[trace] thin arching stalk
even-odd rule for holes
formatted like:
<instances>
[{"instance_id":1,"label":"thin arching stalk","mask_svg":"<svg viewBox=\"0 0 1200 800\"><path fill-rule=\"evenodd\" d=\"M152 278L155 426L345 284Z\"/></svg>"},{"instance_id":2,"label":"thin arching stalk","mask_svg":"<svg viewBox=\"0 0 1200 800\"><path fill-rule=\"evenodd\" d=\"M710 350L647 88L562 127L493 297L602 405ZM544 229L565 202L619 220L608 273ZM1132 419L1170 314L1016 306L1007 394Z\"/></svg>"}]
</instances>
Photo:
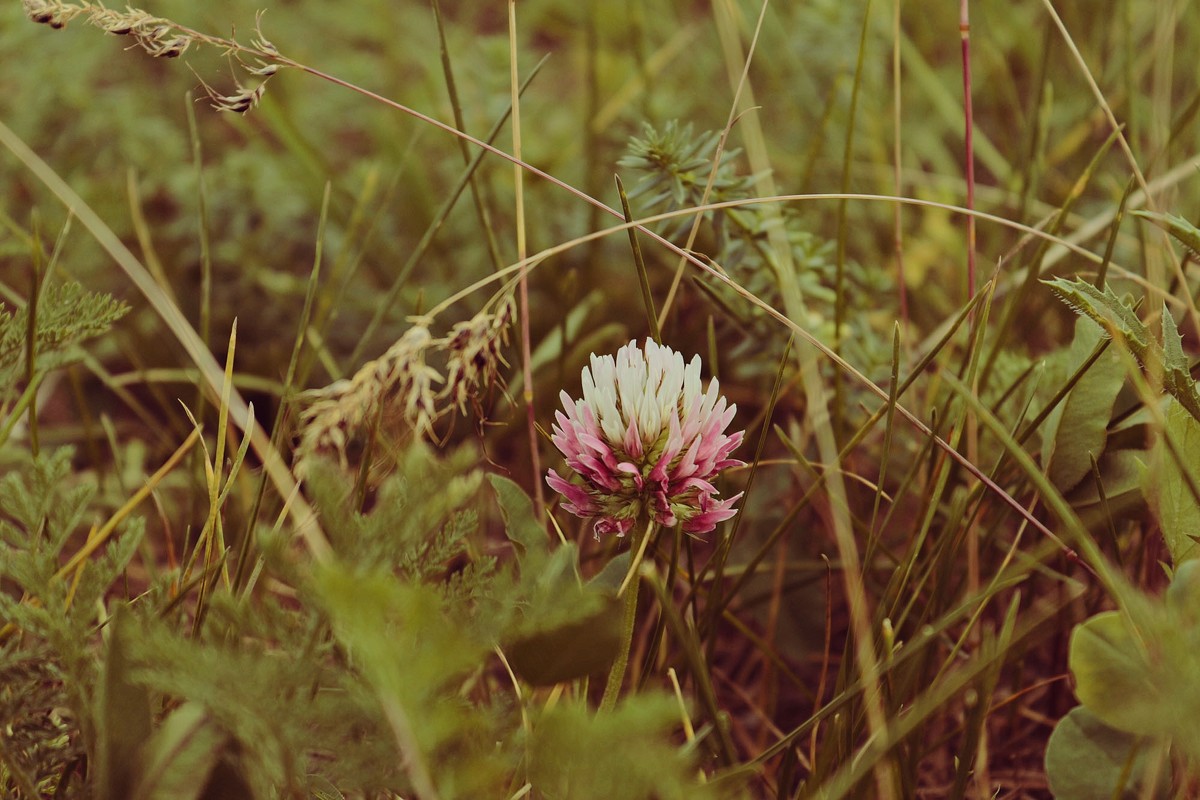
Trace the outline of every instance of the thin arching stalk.
<instances>
[{"instance_id":1,"label":"thin arching stalk","mask_svg":"<svg viewBox=\"0 0 1200 800\"><path fill-rule=\"evenodd\" d=\"M529 311L527 268L520 272L518 283L518 293L521 336L521 353L524 384L522 393L526 409L532 478L535 506L540 517L545 515L545 500L541 477L538 436L533 394L531 332ZM516 18L516 0L509 0L508 6L510 61L510 81L513 139L513 156L519 163L522 154L520 100L520 86L517 63ZM527 254L523 182L525 170L520 164L514 163L515 194L514 198L516 239L518 259L524 261Z\"/></svg>"}]
</instances>

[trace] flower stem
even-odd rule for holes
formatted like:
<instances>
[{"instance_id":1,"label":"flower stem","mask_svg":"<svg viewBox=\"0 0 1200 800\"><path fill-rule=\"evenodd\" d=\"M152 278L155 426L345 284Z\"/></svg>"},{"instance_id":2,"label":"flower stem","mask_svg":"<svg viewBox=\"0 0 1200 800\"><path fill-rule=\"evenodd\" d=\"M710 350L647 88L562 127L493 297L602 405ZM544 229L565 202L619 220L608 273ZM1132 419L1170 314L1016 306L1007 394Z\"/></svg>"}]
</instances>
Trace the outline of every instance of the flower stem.
<instances>
[{"instance_id":1,"label":"flower stem","mask_svg":"<svg viewBox=\"0 0 1200 800\"><path fill-rule=\"evenodd\" d=\"M611 668L599 709L602 712L612 711L615 707L627 667L635 629L637 598L638 592L636 584L632 589L625 592L622 605L622 638L621 649Z\"/></svg>"},{"instance_id":2,"label":"flower stem","mask_svg":"<svg viewBox=\"0 0 1200 800\"><path fill-rule=\"evenodd\" d=\"M630 567L617 592L618 597L623 595L635 577L643 559L648 545L654 533L653 529L653 522L645 530L640 540L637 551L631 562Z\"/></svg>"},{"instance_id":3,"label":"flower stem","mask_svg":"<svg viewBox=\"0 0 1200 800\"><path fill-rule=\"evenodd\" d=\"M638 524L633 530L642 530L640 541L636 542L637 550L631 561L629 570L617 593L617 597L623 597L622 610L622 619L621 648L611 668L600 705L600 711L611 711L615 706L628 664L632 641L635 631L638 584L636 577L650 540L656 535L656 524L652 520L643 528Z\"/></svg>"}]
</instances>

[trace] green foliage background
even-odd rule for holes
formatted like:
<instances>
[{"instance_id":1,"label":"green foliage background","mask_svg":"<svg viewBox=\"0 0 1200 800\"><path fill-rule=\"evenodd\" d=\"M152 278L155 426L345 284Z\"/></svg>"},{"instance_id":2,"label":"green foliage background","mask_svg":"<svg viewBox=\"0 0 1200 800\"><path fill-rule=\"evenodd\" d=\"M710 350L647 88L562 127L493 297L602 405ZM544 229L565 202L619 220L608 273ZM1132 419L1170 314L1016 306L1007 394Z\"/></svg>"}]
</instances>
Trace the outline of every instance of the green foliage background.
<instances>
[{"instance_id":1,"label":"green foliage background","mask_svg":"<svg viewBox=\"0 0 1200 800\"><path fill-rule=\"evenodd\" d=\"M1199 24L1188 4L1061 4L1061 30L1044 2L970 3L974 157L981 298L967 318L962 68L958 8L909 3L775 2L754 41L759 6L749 2L521 0L516 45L522 78L536 72L521 101L523 160L617 209L619 174L636 218L698 205L725 133L711 201L747 201L766 193L823 195L706 213L691 247L745 291L688 268L663 329L664 342L703 357L749 433L729 490L749 489L740 519L704 540L665 535L650 552L631 679L616 710L596 712L598 682L622 637L614 591L629 563L619 541L593 542L587 525L558 512L550 529L535 515L519 350L509 351L509 374L469 411L439 419L436 447L379 428L349 463L314 461L303 491L332 547L328 560L303 550L287 505L231 433L224 464L211 465L223 409L204 394L196 365L115 263L19 158L0 150L0 694L0 792L19 797L494 797L911 796L935 786L957 797L1050 788L1061 797L1196 791L1193 693L1181 688L1163 702L1183 709L1161 730L1141 722L1165 708L1144 685L1192 686L1191 615L1155 596L1188 597L1200 498L1189 442L1196 436L1195 163ZM0 121L41 156L146 265L219 361L239 320L232 381L285 453L297 441L296 392L335 383L388 349L421 313L518 260L512 164L489 155L433 236L428 233L475 150L412 116L300 70L282 69L248 115L211 110L203 85L228 93L245 76L218 47L194 47L180 60L156 59L75 19L62 31L29 22L19 1L0 6ZM146 11L209 35L250 39L254 22L288 58L484 136L510 106L508 8L502 3L441 2L442 26L427 3L158 0ZM591 352L608 352L651 329L625 233L573 244L529 273L532 392L542 433ZM562 244L619 222L548 181L524 177L529 252ZM680 258L640 233L653 301L672 294ZM495 284L440 311L438 329L472 318ZM193 431L192 414L205 435L172 471L149 478ZM776 308L842 359L816 353L763 306ZM836 532L844 510L863 586L843 580L851 562ZM689 216L648 226L681 246L692 230ZM734 89L753 39L748 89L732 115ZM835 196L901 194L909 203ZM111 520L95 553L86 538ZM1108 109L1124 128L1115 145ZM495 145L514 147L505 123Z\"/></svg>"}]
</instances>

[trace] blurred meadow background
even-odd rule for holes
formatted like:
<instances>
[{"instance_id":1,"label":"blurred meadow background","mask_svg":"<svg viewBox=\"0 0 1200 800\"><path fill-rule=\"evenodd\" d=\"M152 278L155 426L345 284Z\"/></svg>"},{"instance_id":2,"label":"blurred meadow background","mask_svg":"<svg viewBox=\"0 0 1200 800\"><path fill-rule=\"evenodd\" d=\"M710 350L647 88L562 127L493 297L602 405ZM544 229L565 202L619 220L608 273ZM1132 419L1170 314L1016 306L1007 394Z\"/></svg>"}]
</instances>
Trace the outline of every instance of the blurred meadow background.
<instances>
[{"instance_id":1,"label":"blurred meadow background","mask_svg":"<svg viewBox=\"0 0 1200 800\"><path fill-rule=\"evenodd\" d=\"M775 2L664 0L469 2L154 1L143 14L85 3L10 0L0 16L0 626L0 796L121 798L1184 797L1199 791L1200 579L1189 566L1200 525L1200 399L1191 376L1197 337L1197 72L1200 20L1188 2ZM561 510L543 477L563 462L549 438L561 390L576 398L587 358L654 335L717 378L746 439L718 483L725 497L744 491L737 516L705 534L659 531L636 566L628 544ZM541 172L523 171L408 110L469 133ZM622 627L616 594L628 573L638 608L632 629ZM604 684L625 640L633 643L614 706ZM443 382L472 335L473 379Z\"/></svg>"}]
</instances>

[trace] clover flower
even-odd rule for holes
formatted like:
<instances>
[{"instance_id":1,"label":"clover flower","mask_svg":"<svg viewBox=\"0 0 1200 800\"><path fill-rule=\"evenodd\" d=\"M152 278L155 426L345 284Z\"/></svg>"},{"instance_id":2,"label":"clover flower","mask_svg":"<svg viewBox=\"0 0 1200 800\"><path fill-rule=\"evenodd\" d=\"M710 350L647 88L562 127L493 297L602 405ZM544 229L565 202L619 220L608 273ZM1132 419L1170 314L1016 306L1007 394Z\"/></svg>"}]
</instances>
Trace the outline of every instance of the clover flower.
<instances>
[{"instance_id":1,"label":"clover flower","mask_svg":"<svg viewBox=\"0 0 1200 800\"><path fill-rule=\"evenodd\" d=\"M594 533L625 535L641 514L666 527L682 524L684 532L703 534L737 513L733 506L742 494L721 501L711 481L724 468L744 463L728 456L742 442L743 432L724 433L736 413L736 405L728 405L715 378L702 391L699 355L686 365L680 353L647 339L643 348L631 340L614 355L592 356L590 366L582 370L583 399L574 400L564 391L559 394L565 411L556 412L552 440L574 473L566 480L551 468L546 483L565 498L563 509L582 518L595 518Z\"/></svg>"}]
</instances>

